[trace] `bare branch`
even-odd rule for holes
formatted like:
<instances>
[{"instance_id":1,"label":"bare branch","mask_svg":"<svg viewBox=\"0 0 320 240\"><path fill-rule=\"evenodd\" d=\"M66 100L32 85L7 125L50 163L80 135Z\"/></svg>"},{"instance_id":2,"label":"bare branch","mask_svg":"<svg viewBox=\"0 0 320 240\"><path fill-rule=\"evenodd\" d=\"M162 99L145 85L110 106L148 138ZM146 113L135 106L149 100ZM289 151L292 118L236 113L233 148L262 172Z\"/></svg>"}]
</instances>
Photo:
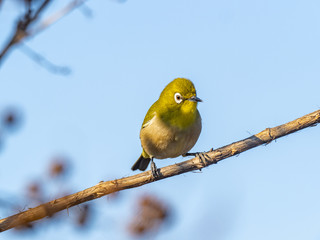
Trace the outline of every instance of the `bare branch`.
<instances>
[{"instance_id":1,"label":"bare branch","mask_svg":"<svg viewBox=\"0 0 320 240\"><path fill-rule=\"evenodd\" d=\"M85 3L88 0L74 0L67 5L44 20L39 24L40 25L28 33L28 35L34 36L35 35L47 28L58 21L77 8Z\"/></svg>"},{"instance_id":2,"label":"bare branch","mask_svg":"<svg viewBox=\"0 0 320 240\"><path fill-rule=\"evenodd\" d=\"M44 0L44 1L36 11L34 15L30 20L30 24L31 23L36 20L37 20L39 16L51 0ZM24 29L27 30L27 28Z\"/></svg>"},{"instance_id":3,"label":"bare branch","mask_svg":"<svg viewBox=\"0 0 320 240\"><path fill-rule=\"evenodd\" d=\"M71 73L71 69L69 67L65 66L59 66L53 63L40 54L36 52L25 44L22 44L20 50L24 53L31 59L35 62L49 71L55 74L67 75Z\"/></svg>"},{"instance_id":4,"label":"bare branch","mask_svg":"<svg viewBox=\"0 0 320 240\"><path fill-rule=\"evenodd\" d=\"M10 48L17 44L24 38L27 36L27 31L30 25L37 20L39 16L45 8L46 7L47 7L51 0L44 0L44 1L34 13L28 8L24 16L21 20L18 21L15 32L0 54L0 65L3 58L7 53Z\"/></svg>"},{"instance_id":5,"label":"bare branch","mask_svg":"<svg viewBox=\"0 0 320 240\"><path fill-rule=\"evenodd\" d=\"M62 18L78 7L84 4L88 0L74 0L70 2L64 7L60 10L41 22L38 27L34 27L34 29L30 29L30 26L36 22L41 14L51 1L52 0L44 0L44 2L40 5L38 9L34 11L34 15L30 8L28 8L22 19L17 23L15 31L11 38L0 53L0 66L4 57L12 47L18 44L27 37L32 37L34 36Z\"/></svg>"},{"instance_id":6,"label":"bare branch","mask_svg":"<svg viewBox=\"0 0 320 240\"><path fill-rule=\"evenodd\" d=\"M255 147L259 146L263 144L267 144L276 139L308 127L315 126L320 122L320 109L314 112L282 125L272 128L268 128L257 134L240 141L228 145L206 153L211 158L206 160L205 162L196 157L186 161L159 169L159 177L155 179L152 176L151 171L147 171L139 174L123 178L105 182L101 182L94 186L84 190L46 203L9 217L0 220L0 231L2 232L15 227L22 226L45 217L51 216L58 212L79 204L99 198L108 194L123 190L137 187L156 181L198 169L201 169L222 160L238 154Z\"/></svg>"}]
</instances>

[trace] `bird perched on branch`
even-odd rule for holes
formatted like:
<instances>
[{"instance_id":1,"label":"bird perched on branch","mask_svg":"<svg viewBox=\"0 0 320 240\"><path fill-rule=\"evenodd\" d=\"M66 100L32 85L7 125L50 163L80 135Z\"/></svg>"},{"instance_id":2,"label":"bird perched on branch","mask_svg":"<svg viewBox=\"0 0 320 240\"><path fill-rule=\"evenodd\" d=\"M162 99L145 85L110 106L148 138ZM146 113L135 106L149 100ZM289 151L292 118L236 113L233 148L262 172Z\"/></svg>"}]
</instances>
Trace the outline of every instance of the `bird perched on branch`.
<instances>
[{"instance_id":1,"label":"bird perched on branch","mask_svg":"<svg viewBox=\"0 0 320 240\"><path fill-rule=\"evenodd\" d=\"M197 109L197 103L202 101L196 94L196 90L193 83L189 80L184 78L176 78L166 86L160 95L159 99L151 106L146 115L143 122L140 133L140 137L142 148L142 154L132 167L131 169L144 171L148 167L150 160L153 177L158 175L156 166L152 158L162 159L179 157L181 155L186 155L190 149L194 146L197 141L201 131L202 126L199 112Z\"/></svg>"}]
</instances>

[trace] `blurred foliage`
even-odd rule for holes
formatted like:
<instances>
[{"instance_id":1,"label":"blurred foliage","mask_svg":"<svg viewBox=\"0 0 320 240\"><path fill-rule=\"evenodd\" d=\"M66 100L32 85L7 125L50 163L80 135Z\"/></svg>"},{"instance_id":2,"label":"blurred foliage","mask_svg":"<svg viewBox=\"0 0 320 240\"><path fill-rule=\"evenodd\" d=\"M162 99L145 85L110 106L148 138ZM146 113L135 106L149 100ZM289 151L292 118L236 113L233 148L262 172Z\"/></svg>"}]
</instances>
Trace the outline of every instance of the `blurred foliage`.
<instances>
[{"instance_id":1,"label":"blurred foliage","mask_svg":"<svg viewBox=\"0 0 320 240\"><path fill-rule=\"evenodd\" d=\"M22 117L22 112L19 108L15 107L6 107L8 108L4 109L1 115L1 126L3 130L12 132L16 130L19 130L22 124L23 116Z\"/></svg>"},{"instance_id":2,"label":"blurred foliage","mask_svg":"<svg viewBox=\"0 0 320 240\"><path fill-rule=\"evenodd\" d=\"M0 207L6 210L10 215L27 210L27 207L34 207L69 194L71 193L67 179L70 175L72 171L72 166L70 158L60 155L52 157L49 162L47 171L45 171L45 176L34 179L27 182L24 188L25 192L23 200L19 202L19 198L10 198L10 200L5 200L6 196L1 196L0 203ZM138 238L143 237L149 234L155 234L159 232L164 224L172 214L168 206L156 197L151 195L143 195L145 196L139 197L134 217L132 218L127 231L133 236ZM95 217L94 212L94 202L88 202L58 213L36 222L28 223L18 228L14 229L17 234L32 234L50 224L56 224L59 222L66 222L78 228L76 229L88 230L92 223ZM106 196L107 200L119 200L119 191ZM104 202L110 205L110 201Z\"/></svg>"},{"instance_id":3,"label":"blurred foliage","mask_svg":"<svg viewBox=\"0 0 320 240\"><path fill-rule=\"evenodd\" d=\"M6 108L1 111L0 112L0 151L2 150L6 139L9 135L19 130L22 125L23 121L23 116L22 112L19 108L10 106Z\"/></svg>"},{"instance_id":4,"label":"blurred foliage","mask_svg":"<svg viewBox=\"0 0 320 240\"><path fill-rule=\"evenodd\" d=\"M137 237L144 237L142 236L152 233L154 234L161 229L160 228L168 219L168 218L171 213L168 207L165 203L155 197L156 196L146 195L147 196L142 196L139 200L137 207L137 213L131 221L129 226L129 230L131 234Z\"/></svg>"},{"instance_id":5,"label":"blurred foliage","mask_svg":"<svg viewBox=\"0 0 320 240\"><path fill-rule=\"evenodd\" d=\"M75 222L78 226L82 228L87 226L92 215L91 204L83 204L79 209L76 214L76 222Z\"/></svg>"},{"instance_id":6,"label":"blurred foliage","mask_svg":"<svg viewBox=\"0 0 320 240\"><path fill-rule=\"evenodd\" d=\"M68 176L71 170L71 161L66 157L61 156L57 156L53 158L49 167L49 175L53 178L60 178Z\"/></svg>"}]
</instances>

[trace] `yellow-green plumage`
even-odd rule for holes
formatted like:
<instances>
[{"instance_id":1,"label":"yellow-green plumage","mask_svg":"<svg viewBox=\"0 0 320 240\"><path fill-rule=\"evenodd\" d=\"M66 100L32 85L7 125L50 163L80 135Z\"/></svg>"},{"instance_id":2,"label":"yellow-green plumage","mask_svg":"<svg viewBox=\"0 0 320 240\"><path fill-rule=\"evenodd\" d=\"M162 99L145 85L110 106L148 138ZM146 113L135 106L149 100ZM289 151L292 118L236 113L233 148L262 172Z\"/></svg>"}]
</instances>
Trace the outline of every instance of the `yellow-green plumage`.
<instances>
[{"instance_id":1,"label":"yellow-green plumage","mask_svg":"<svg viewBox=\"0 0 320 240\"><path fill-rule=\"evenodd\" d=\"M201 118L197 108L197 102L202 101L196 97L196 91L194 85L190 80L183 78L177 78L171 82L165 87L157 101L151 106L146 115L140 132L141 143L143 150L141 156L133 166L132 170L140 169L141 170L145 170L150 162L151 158L163 159L166 158L173 158L187 153L195 144L201 132Z\"/></svg>"}]
</instances>

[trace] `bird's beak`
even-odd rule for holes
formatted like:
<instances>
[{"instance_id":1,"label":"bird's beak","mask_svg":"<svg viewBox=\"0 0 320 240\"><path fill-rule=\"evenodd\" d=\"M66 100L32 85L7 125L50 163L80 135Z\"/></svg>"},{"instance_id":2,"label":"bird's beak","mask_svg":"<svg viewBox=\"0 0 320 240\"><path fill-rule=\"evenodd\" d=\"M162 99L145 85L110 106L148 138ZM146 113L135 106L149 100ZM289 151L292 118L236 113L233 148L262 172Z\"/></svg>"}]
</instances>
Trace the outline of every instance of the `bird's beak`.
<instances>
[{"instance_id":1,"label":"bird's beak","mask_svg":"<svg viewBox=\"0 0 320 240\"><path fill-rule=\"evenodd\" d=\"M187 99L190 101L195 102L201 102L203 101L199 98L195 96L193 96Z\"/></svg>"}]
</instances>

